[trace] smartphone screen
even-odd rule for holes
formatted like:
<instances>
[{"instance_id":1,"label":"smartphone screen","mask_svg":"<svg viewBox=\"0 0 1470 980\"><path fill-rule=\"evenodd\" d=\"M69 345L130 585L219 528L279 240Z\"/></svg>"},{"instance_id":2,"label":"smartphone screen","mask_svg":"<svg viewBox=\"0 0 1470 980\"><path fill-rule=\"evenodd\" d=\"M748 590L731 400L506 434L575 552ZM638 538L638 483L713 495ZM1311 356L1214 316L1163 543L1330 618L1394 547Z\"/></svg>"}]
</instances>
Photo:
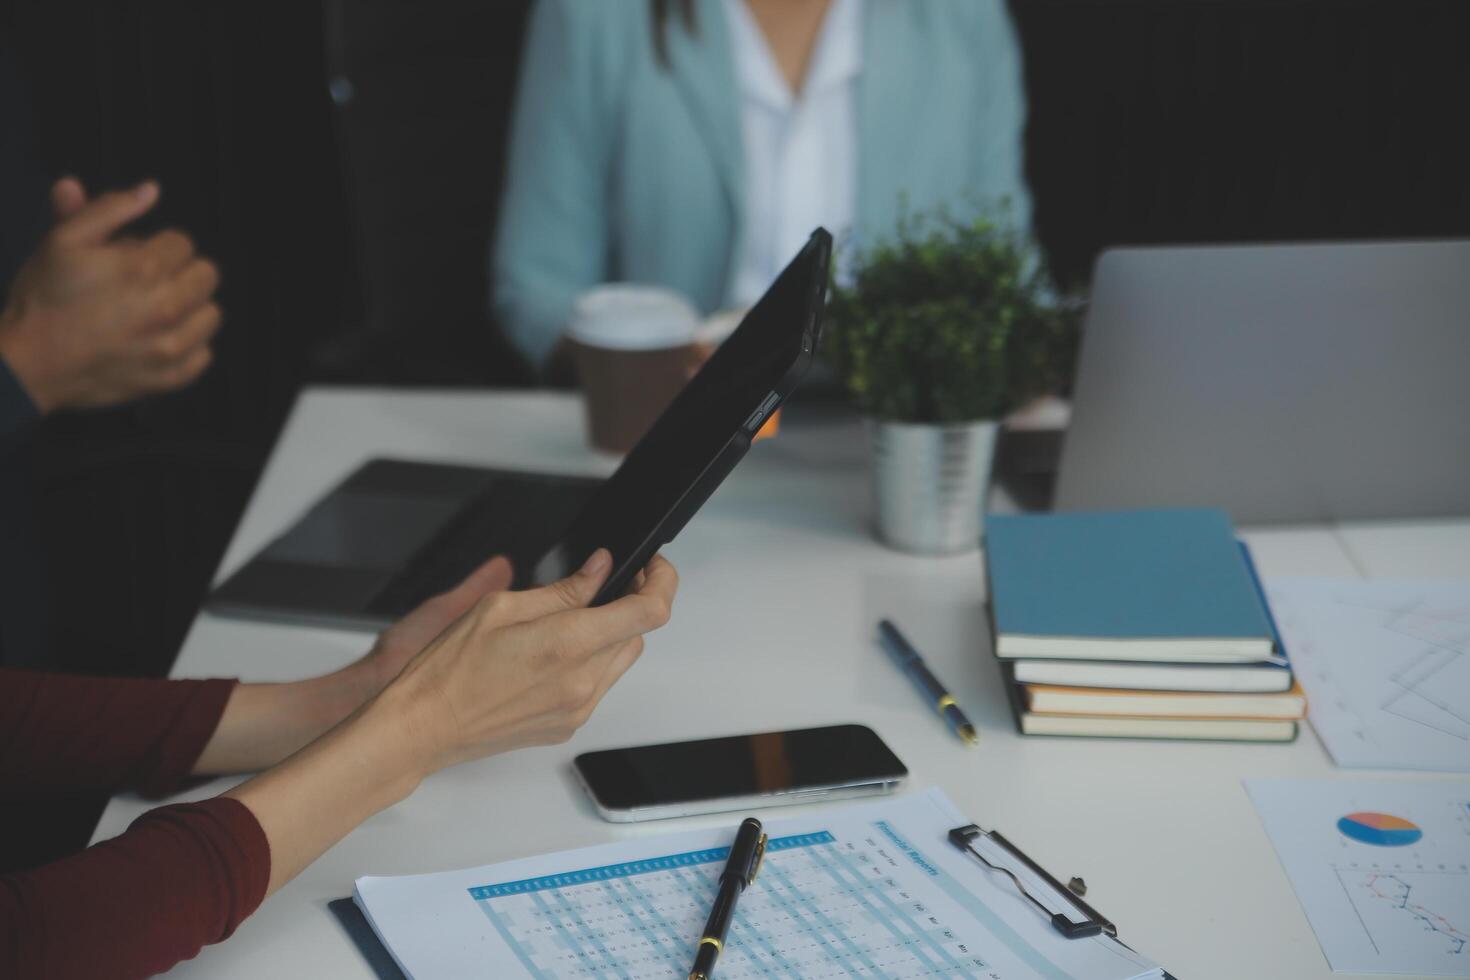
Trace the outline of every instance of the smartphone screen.
<instances>
[{"instance_id":1,"label":"smartphone screen","mask_svg":"<svg viewBox=\"0 0 1470 980\"><path fill-rule=\"evenodd\" d=\"M710 739L584 753L574 763L591 793L605 809L621 811L720 798L762 796L798 790L898 781L908 774L905 766L871 729L860 725L844 725L809 729Z\"/></svg>"}]
</instances>

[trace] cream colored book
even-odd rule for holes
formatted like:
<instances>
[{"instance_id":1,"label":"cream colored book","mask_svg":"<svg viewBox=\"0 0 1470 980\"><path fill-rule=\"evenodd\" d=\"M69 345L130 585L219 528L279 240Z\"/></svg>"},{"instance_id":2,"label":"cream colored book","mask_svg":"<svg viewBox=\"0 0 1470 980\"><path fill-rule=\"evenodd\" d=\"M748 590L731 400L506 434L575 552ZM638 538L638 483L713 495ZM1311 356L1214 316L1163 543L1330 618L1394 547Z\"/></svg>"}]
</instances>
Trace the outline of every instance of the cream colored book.
<instances>
[{"instance_id":1,"label":"cream colored book","mask_svg":"<svg viewBox=\"0 0 1470 980\"><path fill-rule=\"evenodd\" d=\"M1220 719L1120 717L1095 715L1049 715L1026 713L1021 716L1021 729L1024 734L1068 736L1285 742L1293 740L1297 734L1297 722L1288 720Z\"/></svg>"},{"instance_id":2,"label":"cream colored book","mask_svg":"<svg viewBox=\"0 0 1470 980\"><path fill-rule=\"evenodd\" d=\"M1283 664L1268 663L1223 665L1021 659L1012 661L1014 680L1024 683L1068 687L1194 691L1226 693L1280 693L1291 688L1293 680L1291 670Z\"/></svg>"},{"instance_id":3,"label":"cream colored book","mask_svg":"<svg viewBox=\"0 0 1470 980\"><path fill-rule=\"evenodd\" d=\"M1213 718L1298 720L1305 717L1307 706L1306 697L1299 684L1282 693L1236 693L1133 690L1022 684L1024 704L1029 712L1040 714L1087 715L1200 719Z\"/></svg>"}]
</instances>

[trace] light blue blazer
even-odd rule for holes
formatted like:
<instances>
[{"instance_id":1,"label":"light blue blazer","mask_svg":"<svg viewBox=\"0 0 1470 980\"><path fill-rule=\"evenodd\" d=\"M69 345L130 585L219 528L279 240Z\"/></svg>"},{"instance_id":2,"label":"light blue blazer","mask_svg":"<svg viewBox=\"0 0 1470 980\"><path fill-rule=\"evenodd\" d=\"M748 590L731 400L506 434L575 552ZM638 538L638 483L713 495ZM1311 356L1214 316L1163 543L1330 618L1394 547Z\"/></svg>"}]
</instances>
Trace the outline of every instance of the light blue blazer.
<instances>
[{"instance_id":1,"label":"light blue blazer","mask_svg":"<svg viewBox=\"0 0 1470 980\"><path fill-rule=\"evenodd\" d=\"M733 57L722 0L697 0L698 32L692 37L675 16L668 26L669 69L659 66L653 50L649 6L645 0L538 0L531 19L512 127L504 201L492 257L493 308L512 340L535 364L542 364L564 330L575 297L600 281L633 281L671 286L708 313L726 304L744 221L742 129ZM975 204L1007 200L1018 227L1029 227L1030 201L1024 181L1022 140L1026 111L1019 44L1002 0L865 0L864 61L858 84L858 188L851 248L891 233L904 209L919 213L946 207L960 215Z\"/></svg>"}]
</instances>

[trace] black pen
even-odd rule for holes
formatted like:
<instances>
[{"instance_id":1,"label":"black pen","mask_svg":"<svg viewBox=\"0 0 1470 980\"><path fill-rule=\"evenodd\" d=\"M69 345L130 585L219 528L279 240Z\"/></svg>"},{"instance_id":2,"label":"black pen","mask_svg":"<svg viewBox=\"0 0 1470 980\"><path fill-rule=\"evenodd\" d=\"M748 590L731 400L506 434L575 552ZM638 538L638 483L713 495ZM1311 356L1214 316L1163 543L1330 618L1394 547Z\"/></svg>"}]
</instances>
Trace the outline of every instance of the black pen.
<instances>
[{"instance_id":1,"label":"black pen","mask_svg":"<svg viewBox=\"0 0 1470 980\"><path fill-rule=\"evenodd\" d=\"M912 646L891 621L884 619L879 622L879 632L885 647L898 664L926 697L930 698L936 709L960 738L972 745L978 743L978 735L973 725L958 706L955 700L927 667L917 650Z\"/></svg>"},{"instance_id":2,"label":"black pen","mask_svg":"<svg viewBox=\"0 0 1470 980\"><path fill-rule=\"evenodd\" d=\"M753 883L761 865L767 841L760 821L754 818L746 818L740 826L724 869L720 876L717 895L705 926L688 980L708 980L713 974L715 964L724 947L725 939L739 897L747 886Z\"/></svg>"}]
</instances>

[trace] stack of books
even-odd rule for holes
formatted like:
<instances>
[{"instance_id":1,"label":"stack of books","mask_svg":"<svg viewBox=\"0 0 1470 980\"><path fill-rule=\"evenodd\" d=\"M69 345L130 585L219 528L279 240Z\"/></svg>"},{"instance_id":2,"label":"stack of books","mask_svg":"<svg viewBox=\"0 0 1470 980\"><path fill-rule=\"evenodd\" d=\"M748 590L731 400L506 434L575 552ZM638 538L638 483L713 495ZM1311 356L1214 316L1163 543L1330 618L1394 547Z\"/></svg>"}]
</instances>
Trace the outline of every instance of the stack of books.
<instances>
[{"instance_id":1,"label":"stack of books","mask_svg":"<svg viewBox=\"0 0 1470 980\"><path fill-rule=\"evenodd\" d=\"M1021 732L1032 734L1270 741L1291 741L1306 710L1306 697L1295 683L1248 553L1222 510L1196 509L989 516L986 531L986 555L994 651L1001 661Z\"/></svg>"}]
</instances>

